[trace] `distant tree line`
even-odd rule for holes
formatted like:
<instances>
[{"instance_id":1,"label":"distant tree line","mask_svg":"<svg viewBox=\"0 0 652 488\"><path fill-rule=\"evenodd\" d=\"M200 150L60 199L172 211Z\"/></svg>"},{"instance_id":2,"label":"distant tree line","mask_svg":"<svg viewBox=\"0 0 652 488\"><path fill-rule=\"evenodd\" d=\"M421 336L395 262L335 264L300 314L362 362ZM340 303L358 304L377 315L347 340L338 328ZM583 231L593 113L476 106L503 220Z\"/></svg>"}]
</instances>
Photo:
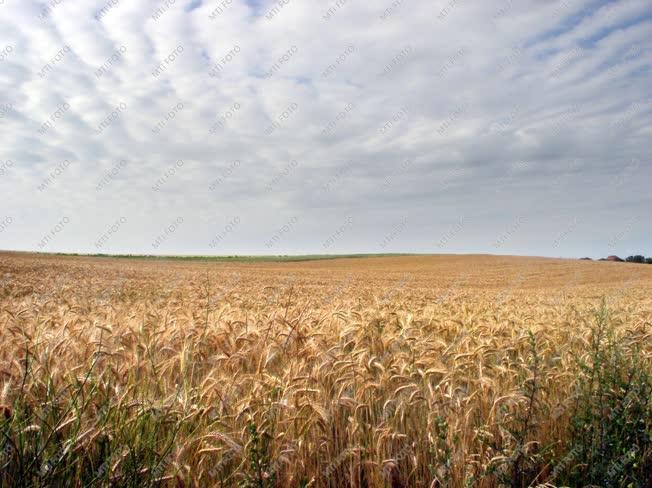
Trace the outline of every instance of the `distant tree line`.
<instances>
[{"instance_id":1,"label":"distant tree line","mask_svg":"<svg viewBox=\"0 0 652 488\"><path fill-rule=\"evenodd\" d=\"M606 258L600 258L599 261L625 262L647 264L652 264L652 257L646 257L642 255L634 255L628 256L625 260L615 255L611 255ZM591 258L585 257L580 260L592 260Z\"/></svg>"},{"instance_id":2,"label":"distant tree line","mask_svg":"<svg viewBox=\"0 0 652 488\"><path fill-rule=\"evenodd\" d=\"M629 256L626 258L626 262L637 263L643 263L652 264L652 257L646 257L642 255L632 255L634 256Z\"/></svg>"}]
</instances>

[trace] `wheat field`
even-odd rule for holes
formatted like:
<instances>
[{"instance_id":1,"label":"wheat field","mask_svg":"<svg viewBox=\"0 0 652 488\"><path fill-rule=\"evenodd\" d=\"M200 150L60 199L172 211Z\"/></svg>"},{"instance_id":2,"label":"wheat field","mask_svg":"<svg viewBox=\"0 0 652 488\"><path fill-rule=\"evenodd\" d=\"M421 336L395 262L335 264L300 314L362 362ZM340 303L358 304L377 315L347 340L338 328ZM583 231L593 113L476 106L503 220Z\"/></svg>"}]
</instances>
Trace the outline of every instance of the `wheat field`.
<instances>
[{"instance_id":1,"label":"wheat field","mask_svg":"<svg viewBox=\"0 0 652 488\"><path fill-rule=\"evenodd\" d=\"M3 415L0 463L2 486L194 486L435 487L555 486L563 480L589 476L579 459L575 424L583 388L582 364L595 364L596 323L608 326L625 362L637 354L636 371L647 371L652 363L652 265L513 257L471 256L417 256L250 263L71 257L1 253L0 262L0 400ZM651 473L649 442L643 438L623 447L627 455L604 461L616 486L634 486ZM643 429L649 429L649 397L641 399ZM634 415L615 409L598 414L630 419Z\"/></svg>"}]
</instances>

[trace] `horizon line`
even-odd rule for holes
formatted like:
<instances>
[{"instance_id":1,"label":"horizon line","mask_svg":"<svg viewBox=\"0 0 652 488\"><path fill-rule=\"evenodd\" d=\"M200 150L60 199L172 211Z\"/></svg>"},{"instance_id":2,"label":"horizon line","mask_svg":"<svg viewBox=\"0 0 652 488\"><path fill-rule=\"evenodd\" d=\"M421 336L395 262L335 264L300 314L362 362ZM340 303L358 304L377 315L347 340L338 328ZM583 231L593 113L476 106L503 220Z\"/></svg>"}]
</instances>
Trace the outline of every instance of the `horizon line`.
<instances>
[{"instance_id":1,"label":"horizon line","mask_svg":"<svg viewBox=\"0 0 652 488\"><path fill-rule=\"evenodd\" d=\"M439 253L417 252L407 252L385 253L361 252L324 254L316 253L294 254L226 254L213 255L207 254L155 254L133 253L98 253L43 251L0 249L0 254L4 253L27 254L47 256L76 257L114 258L133 259L210 260L232 261L243 260L292 261L300 261L355 258L429 256L479 256L535 258L546 259L581 260L598 261L607 257L594 258L587 256L575 257L553 256L518 254L496 254L488 252L470 252L466 253L450 252Z\"/></svg>"}]
</instances>

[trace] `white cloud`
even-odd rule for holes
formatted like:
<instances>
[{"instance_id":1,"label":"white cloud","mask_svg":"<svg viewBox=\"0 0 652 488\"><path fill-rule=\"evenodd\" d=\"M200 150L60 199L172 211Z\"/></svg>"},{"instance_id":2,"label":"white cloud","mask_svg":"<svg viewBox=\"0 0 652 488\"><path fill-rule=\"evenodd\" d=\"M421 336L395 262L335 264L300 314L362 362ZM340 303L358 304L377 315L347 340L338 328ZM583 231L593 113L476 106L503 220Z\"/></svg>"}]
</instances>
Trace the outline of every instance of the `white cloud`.
<instances>
[{"instance_id":1,"label":"white cloud","mask_svg":"<svg viewBox=\"0 0 652 488\"><path fill-rule=\"evenodd\" d=\"M647 0L471 3L457 0L336 1L162 1L8 0L0 4L0 107L12 107L0 113L0 219L13 219L0 236L0 248L31 250L65 217L69 221L44 250L93 252L96 240L118 220L126 219L103 245L104 252L207 253L266 253L265 245L290 220L294 224L274 246L274 253L322 252L323 243L351 217L351 223L328 252L441 251L576 255L612 253L612 235L621 234L616 251L652 253L648 226L652 100L649 81L652 62L652 17ZM178 217L184 220L156 249L151 244ZM463 226L437 246L463 216ZM639 223L621 230L630 217ZM233 231L221 232L237 218Z\"/></svg>"}]
</instances>

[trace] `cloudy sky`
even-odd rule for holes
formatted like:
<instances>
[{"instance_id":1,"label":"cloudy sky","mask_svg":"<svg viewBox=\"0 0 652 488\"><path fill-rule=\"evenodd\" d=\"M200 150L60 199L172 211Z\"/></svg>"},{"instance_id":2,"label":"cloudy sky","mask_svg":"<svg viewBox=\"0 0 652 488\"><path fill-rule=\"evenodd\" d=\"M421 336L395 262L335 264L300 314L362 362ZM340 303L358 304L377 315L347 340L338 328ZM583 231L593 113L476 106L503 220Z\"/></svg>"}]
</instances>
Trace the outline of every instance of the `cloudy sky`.
<instances>
[{"instance_id":1,"label":"cloudy sky","mask_svg":"<svg viewBox=\"0 0 652 488\"><path fill-rule=\"evenodd\" d=\"M652 255L651 193L652 87L652 2L648 0L593 1L343 0L0 0L0 249L81 252L172 254L269 254L369 252L486 253L579 257L639 253Z\"/></svg>"}]
</instances>

